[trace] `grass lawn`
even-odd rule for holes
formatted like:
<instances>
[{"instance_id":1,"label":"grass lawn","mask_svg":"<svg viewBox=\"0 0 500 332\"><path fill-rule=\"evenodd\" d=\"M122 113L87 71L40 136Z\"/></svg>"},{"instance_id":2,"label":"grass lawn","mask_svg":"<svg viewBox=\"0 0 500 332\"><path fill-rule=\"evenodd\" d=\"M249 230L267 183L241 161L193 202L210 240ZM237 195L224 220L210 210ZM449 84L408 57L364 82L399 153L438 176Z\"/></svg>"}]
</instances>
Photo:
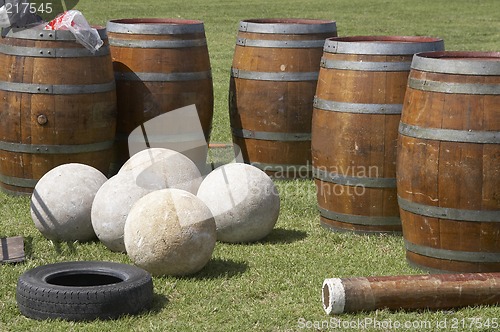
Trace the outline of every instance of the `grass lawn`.
<instances>
[{"instance_id":1,"label":"grass lawn","mask_svg":"<svg viewBox=\"0 0 500 332\"><path fill-rule=\"evenodd\" d=\"M101 243L53 243L45 239L34 227L29 214L29 198L0 195L0 237L21 235L25 238L27 259L24 263L13 265L0 265L0 331L278 331L327 330L354 330L356 326L368 331L400 330L405 331L492 331L495 324L487 326L487 322L500 321L500 307L478 307L444 311L392 312L386 310L329 317L323 311L321 300L321 286L324 279L331 277L419 274L423 272L410 267L405 260L404 246L401 236L366 236L330 232L319 226L314 183L303 181L276 181L281 196L282 208L276 228L265 240L248 246L217 243L213 258L203 270L194 276L182 278L154 277L155 298L152 310L137 316L122 318L118 320L81 323L58 321L34 321L21 315L16 306L15 294L17 278L25 271L43 264L74 260L103 260L131 263L126 255L110 252ZM77 6L91 23L105 25L109 19L141 17L157 17L199 19L204 21L213 72L215 99L215 110L212 142L231 142L227 101L230 70L239 20L249 18L292 17L330 19L337 21L338 36L359 35L423 35L443 37L447 50L500 51L500 0L467 0L382 0L378 1L342 0L211 1L113 0L102 1L82 0Z\"/></svg>"}]
</instances>

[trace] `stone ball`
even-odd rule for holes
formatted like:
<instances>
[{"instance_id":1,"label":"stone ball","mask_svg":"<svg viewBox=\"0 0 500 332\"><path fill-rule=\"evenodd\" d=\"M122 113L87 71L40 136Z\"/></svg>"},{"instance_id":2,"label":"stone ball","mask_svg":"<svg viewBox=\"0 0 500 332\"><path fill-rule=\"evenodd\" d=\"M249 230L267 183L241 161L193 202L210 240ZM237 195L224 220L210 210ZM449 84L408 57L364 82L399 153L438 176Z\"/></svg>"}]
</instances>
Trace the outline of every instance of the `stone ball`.
<instances>
[{"instance_id":1,"label":"stone ball","mask_svg":"<svg viewBox=\"0 0 500 332\"><path fill-rule=\"evenodd\" d=\"M145 188L137 184L132 173L124 171L112 177L101 186L94 198L91 213L91 219L93 228L98 239L110 250L120 252L125 252L124 235L124 225L129 212L134 203L142 197L156 189L162 189L149 186Z\"/></svg>"},{"instance_id":2,"label":"stone ball","mask_svg":"<svg viewBox=\"0 0 500 332\"><path fill-rule=\"evenodd\" d=\"M280 200L278 192L273 182L267 174L254 166L242 163L232 163L218 167L207 176L200 185L197 195L209 208L214 216L217 229L217 237L219 241L232 243L253 242L263 239L272 231L278 219L280 208Z\"/></svg>"},{"instance_id":3,"label":"stone ball","mask_svg":"<svg viewBox=\"0 0 500 332\"><path fill-rule=\"evenodd\" d=\"M96 238L91 221L91 213L92 203L97 192L107 179L99 170L87 165L75 163L68 163L54 168L45 174L37 183L31 197L30 212L36 228L48 239L56 241L88 241Z\"/></svg>"},{"instance_id":4,"label":"stone ball","mask_svg":"<svg viewBox=\"0 0 500 332\"><path fill-rule=\"evenodd\" d=\"M202 175L196 164L187 157L181 153L173 150L162 148L150 148L141 151L133 155L120 169L119 173L128 171L133 173L138 184L143 187L156 187L160 186L164 189L171 188L184 190L196 194L198 188L202 180Z\"/></svg>"},{"instance_id":5,"label":"stone ball","mask_svg":"<svg viewBox=\"0 0 500 332\"><path fill-rule=\"evenodd\" d=\"M127 217L124 229L124 240L127 253L135 264L156 276L165 275L182 276L196 273L204 267L211 258L216 242L216 229L214 220L210 211L206 205L194 195L186 191L175 189L164 189L147 194L134 204Z\"/></svg>"}]
</instances>

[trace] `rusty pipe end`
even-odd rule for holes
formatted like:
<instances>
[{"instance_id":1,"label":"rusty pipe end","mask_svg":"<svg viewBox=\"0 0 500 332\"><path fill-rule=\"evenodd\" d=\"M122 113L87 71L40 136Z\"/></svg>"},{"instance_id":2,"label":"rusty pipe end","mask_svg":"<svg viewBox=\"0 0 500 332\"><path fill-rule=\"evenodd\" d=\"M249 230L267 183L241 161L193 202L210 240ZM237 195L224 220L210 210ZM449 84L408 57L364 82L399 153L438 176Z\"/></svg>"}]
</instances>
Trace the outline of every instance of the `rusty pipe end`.
<instances>
[{"instance_id":1,"label":"rusty pipe end","mask_svg":"<svg viewBox=\"0 0 500 332\"><path fill-rule=\"evenodd\" d=\"M339 314L344 312L345 304L345 289L340 278L332 278L324 280L322 288L322 299L323 307L325 311L328 315L333 314Z\"/></svg>"}]
</instances>

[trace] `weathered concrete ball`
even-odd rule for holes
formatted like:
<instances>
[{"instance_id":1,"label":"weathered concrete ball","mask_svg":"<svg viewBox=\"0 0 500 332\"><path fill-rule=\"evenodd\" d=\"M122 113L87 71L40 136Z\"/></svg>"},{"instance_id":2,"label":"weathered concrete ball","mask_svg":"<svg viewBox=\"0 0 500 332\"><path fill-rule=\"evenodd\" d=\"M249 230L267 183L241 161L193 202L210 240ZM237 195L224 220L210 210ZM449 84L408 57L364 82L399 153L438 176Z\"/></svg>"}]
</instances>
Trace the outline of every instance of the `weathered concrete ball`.
<instances>
[{"instance_id":1,"label":"weathered concrete ball","mask_svg":"<svg viewBox=\"0 0 500 332\"><path fill-rule=\"evenodd\" d=\"M233 243L258 241L267 236L273 229L279 216L280 206L280 198L274 183L266 173L251 165L240 163L222 165L210 173L202 182L197 195L211 210L217 226L217 237L219 241Z\"/></svg>"},{"instance_id":2,"label":"weathered concrete ball","mask_svg":"<svg viewBox=\"0 0 500 332\"><path fill-rule=\"evenodd\" d=\"M92 203L98 190L107 180L106 176L96 169L90 166L76 163L69 163L56 167L45 174L38 182L31 197L30 213L36 228L48 239L56 241L88 241L96 238L91 221L91 213Z\"/></svg>"},{"instance_id":3,"label":"weathered concrete ball","mask_svg":"<svg viewBox=\"0 0 500 332\"><path fill-rule=\"evenodd\" d=\"M125 252L124 235L124 225L129 212L134 203L141 198L156 189L150 187L146 188L140 186L136 183L133 175L129 172L121 172L111 178L103 184L95 196L92 206L91 215L92 226L99 240L110 250L120 252Z\"/></svg>"},{"instance_id":4,"label":"weathered concrete ball","mask_svg":"<svg viewBox=\"0 0 500 332\"><path fill-rule=\"evenodd\" d=\"M206 205L194 195L186 191L175 189L163 189L144 196L135 203L129 213L124 228L124 240L127 253L133 262L138 266L157 276L162 275L168 275L179 276L192 274L197 272L205 266L211 258L216 242L216 229L214 220L210 211Z\"/></svg>"},{"instance_id":5,"label":"weathered concrete ball","mask_svg":"<svg viewBox=\"0 0 500 332\"><path fill-rule=\"evenodd\" d=\"M202 175L196 164L187 157L179 152L173 150L161 148L151 148L141 151L132 156L121 168L119 173L129 171L134 174L137 184L143 187L157 186L159 185L165 188L171 188L184 190L196 194L198 188L202 180Z\"/></svg>"}]
</instances>

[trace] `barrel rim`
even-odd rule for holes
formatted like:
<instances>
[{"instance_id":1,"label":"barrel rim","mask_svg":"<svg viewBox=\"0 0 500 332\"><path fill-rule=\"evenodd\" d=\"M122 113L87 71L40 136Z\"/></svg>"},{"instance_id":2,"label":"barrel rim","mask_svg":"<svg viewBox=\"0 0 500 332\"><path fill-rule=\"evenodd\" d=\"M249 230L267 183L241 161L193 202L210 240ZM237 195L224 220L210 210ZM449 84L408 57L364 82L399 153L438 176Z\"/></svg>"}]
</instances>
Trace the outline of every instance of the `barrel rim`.
<instances>
[{"instance_id":1,"label":"barrel rim","mask_svg":"<svg viewBox=\"0 0 500 332\"><path fill-rule=\"evenodd\" d=\"M493 76L500 75L500 52L478 51L436 51L432 52L421 52L414 55L410 69L431 72L449 74L476 75L487 76ZM493 60L485 60L490 57Z\"/></svg>"},{"instance_id":2,"label":"barrel rim","mask_svg":"<svg viewBox=\"0 0 500 332\"><path fill-rule=\"evenodd\" d=\"M106 27L108 32L114 33L133 34L144 34L148 35L165 34L181 34L204 33L204 22L200 20L169 18L124 18L122 19L113 19L108 21Z\"/></svg>"},{"instance_id":3,"label":"barrel rim","mask_svg":"<svg viewBox=\"0 0 500 332\"><path fill-rule=\"evenodd\" d=\"M383 42L392 43L403 43L426 42L431 42L442 41L443 39L439 37L425 36L398 35L397 35L358 35L354 36L345 36L331 37L326 40L334 40L338 41L351 43L355 42L364 43Z\"/></svg>"},{"instance_id":4,"label":"barrel rim","mask_svg":"<svg viewBox=\"0 0 500 332\"><path fill-rule=\"evenodd\" d=\"M37 25L27 29L23 29L19 30L10 28L4 28L1 32L1 36L5 38L11 38L22 39L46 41L76 41L76 38L70 30L49 30L43 29L43 25ZM99 25L93 25L92 28L96 29L101 39L107 39L107 28Z\"/></svg>"},{"instance_id":5,"label":"barrel rim","mask_svg":"<svg viewBox=\"0 0 500 332\"><path fill-rule=\"evenodd\" d=\"M332 33L337 31L336 25L336 21L331 20L317 19L289 18L256 18L250 19L241 20L239 24L239 31L244 32L259 33L282 34L301 34Z\"/></svg>"},{"instance_id":6,"label":"barrel rim","mask_svg":"<svg viewBox=\"0 0 500 332\"><path fill-rule=\"evenodd\" d=\"M439 51L444 50L444 43L443 39L439 37L423 36L413 36L383 35L369 36L361 35L359 36L337 37L330 37L325 40L324 49L325 53L351 54L380 55L413 55L422 52Z\"/></svg>"}]
</instances>

